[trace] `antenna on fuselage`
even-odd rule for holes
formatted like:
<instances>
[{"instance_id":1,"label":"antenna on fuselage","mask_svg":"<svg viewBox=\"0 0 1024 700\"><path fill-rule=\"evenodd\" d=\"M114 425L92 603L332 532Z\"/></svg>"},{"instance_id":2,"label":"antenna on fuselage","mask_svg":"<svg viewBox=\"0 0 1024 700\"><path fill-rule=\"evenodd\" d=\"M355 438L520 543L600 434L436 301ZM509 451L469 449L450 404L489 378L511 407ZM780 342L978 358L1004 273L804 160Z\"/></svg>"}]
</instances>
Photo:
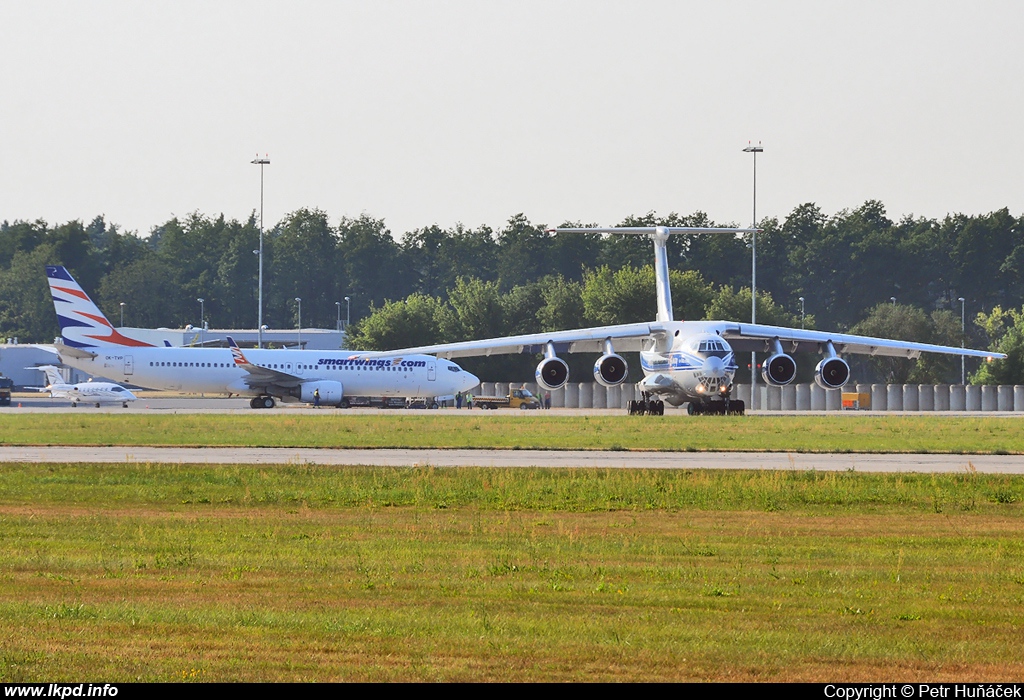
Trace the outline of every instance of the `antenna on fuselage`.
<instances>
[{"instance_id":1,"label":"antenna on fuselage","mask_svg":"<svg viewBox=\"0 0 1024 700\"><path fill-rule=\"evenodd\" d=\"M670 322L674 320L673 316L667 248L667 241L670 234L735 233L758 233L762 229L717 227L678 227L658 226L656 227L619 227L597 228L560 228L548 229L548 232L561 233L602 233L644 235L650 237L654 245L657 301L657 322Z\"/></svg>"}]
</instances>

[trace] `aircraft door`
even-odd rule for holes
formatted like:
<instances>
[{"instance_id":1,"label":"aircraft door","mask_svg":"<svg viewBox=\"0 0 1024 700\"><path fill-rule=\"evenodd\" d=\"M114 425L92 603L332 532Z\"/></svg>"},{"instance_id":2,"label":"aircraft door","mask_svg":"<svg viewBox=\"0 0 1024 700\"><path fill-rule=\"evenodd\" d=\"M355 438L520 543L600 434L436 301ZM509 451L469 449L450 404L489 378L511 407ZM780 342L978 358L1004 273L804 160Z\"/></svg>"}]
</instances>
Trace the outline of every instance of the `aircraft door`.
<instances>
[{"instance_id":1,"label":"aircraft door","mask_svg":"<svg viewBox=\"0 0 1024 700\"><path fill-rule=\"evenodd\" d=\"M127 376L133 375L133 368L134 368L132 355L124 355L124 374Z\"/></svg>"},{"instance_id":2,"label":"aircraft door","mask_svg":"<svg viewBox=\"0 0 1024 700\"><path fill-rule=\"evenodd\" d=\"M427 375L428 381L436 381L436 362L428 361L427 364Z\"/></svg>"}]
</instances>

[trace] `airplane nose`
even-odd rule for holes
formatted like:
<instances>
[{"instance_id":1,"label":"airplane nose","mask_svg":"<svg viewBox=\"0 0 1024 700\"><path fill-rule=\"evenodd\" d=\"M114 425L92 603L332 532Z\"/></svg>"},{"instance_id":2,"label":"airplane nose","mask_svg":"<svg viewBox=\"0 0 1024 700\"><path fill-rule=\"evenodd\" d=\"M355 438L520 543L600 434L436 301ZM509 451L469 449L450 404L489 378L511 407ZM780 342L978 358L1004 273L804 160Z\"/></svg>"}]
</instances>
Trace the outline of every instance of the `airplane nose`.
<instances>
[{"instance_id":1,"label":"airplane nose","mask_svg":"<svg viewBox=\"0 0 1024 700\"><path fill-rule=\"evenodd\" d=\"M480 380L474 374L463 371L463 378L461 391L466 392L480 384Z\"/></svg>"},{"instance_id":2,"label":"airplane nose","mask_svg":"<svg viewBox=\"0 0 1024 700\"><path fill-rule=\"evenodd\" d=\"M725 376L725 365L722 359L718 357L713 356L705 358L702 370L705 376L712 378L721 378Z\"/></svg>"}]
</instances>

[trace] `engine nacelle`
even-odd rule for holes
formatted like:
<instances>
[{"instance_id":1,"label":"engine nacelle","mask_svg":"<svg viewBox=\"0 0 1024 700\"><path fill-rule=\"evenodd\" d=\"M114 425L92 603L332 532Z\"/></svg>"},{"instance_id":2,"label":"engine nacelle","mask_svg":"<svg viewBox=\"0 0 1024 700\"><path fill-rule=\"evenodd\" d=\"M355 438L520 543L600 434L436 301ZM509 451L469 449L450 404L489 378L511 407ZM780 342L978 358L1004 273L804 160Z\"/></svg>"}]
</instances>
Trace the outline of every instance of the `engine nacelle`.
<instances>
[{"instance_id":1,"label":"engine nacelle","mask_svg":"<svg viewBox=\"0 0 1024 700\"><path fill-rule=\"evenodd\" d=\"M616 386L622 383L626 378L628 371L628 366L625 360L617 354L611 353L602 355L596 362L593 369L595 380L603 386L608 387Z\"/></svg>"},{"instance_id":2,"label":"engine nacelle","mask_svg":"<svg viewBox=\"0 0 1024 700\"><path fill-rule=\"evenodd\" d=\"M538 384L547 390L556 390L564 386L568 379L569 371L567 363L558 357L547 357L538 364L535 372L535 376Z\"/></svg>"},{"instance_id":3,"label":"engine nacelle","mask_svg":"<svg viewBox=\"0 0 1024 700\"><path fill-rule=\"evenodd\" d=\"M815 380L818 385L826 389L835 389L843 387L850 380L850 368L846 361L839 357L835 356L826 358L820 361L815 369Z\"/></svg>"},{"instance_id":4,"label":"engine nacelle","mask_svg":"<svg viewBox=\"0 0 1024 700\"><path fill-rule=\"evenodd\" d=\"M789 355L782 353L778 353L765 360L762 366L762 377L767 384L778 386L785 386L792 382L796 375L797 366L794 359Z\"/></svg>"},{"instance_id":5,"label":"engine nacelle","mask_svg":"<svg viewBox=\"0 0 1024 700\"><path fill-rule=\"evenodd\" d=\"M310 403L314 403L314 392L319 389L319 398L321 404L330 405L336 405L340 404L344 394L341 382L330 380L320 380L316 381L305 382L299 385L299 397L302 402Z\"/></svg>"}]
</instances>

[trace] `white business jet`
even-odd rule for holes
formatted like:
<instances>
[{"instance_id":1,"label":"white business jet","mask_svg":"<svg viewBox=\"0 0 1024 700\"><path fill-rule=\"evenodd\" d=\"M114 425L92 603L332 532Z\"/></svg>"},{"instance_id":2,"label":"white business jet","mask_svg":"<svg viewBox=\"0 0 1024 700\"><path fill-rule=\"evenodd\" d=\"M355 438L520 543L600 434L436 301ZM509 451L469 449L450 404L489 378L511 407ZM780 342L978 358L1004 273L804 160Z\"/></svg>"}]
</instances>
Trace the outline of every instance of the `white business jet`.
<instances>
[{"instance_id":1,"label":"white business jet","mask_svg":"<svg viewBox=\"0 0 1024 700\"><path fill-rule=\"evenodd\" d=\"M569 367L558 353L596 352L600 354L593 368L594 380L608 388L624 382L629 368L619 352L639 352L644 379L639 384L641 391L663 410L662 400L676 407L687 403L689 413L744 413L744 401L730 399L736 367L735 352L768 352L761 374L768 385L785 386L796 378L797 367L791 353L814 351L822 356L815 369L815 381L825 389L841 388L850 380L850 367L841 355L845 353L915 358L926 352L993 359L1006 357L999 353L846 334L725 321L675 321L673 316L666 242L672 234L751 233L758 229L673 227L577 228L550 229L556 233L596 233L642 235L649 237L654 245L657 303L657 318L650 322L548 332L409 348L401 352L433 354L447 358L501 354L544 354L535 372L537 382L548 391L563 387L569 379Z\"/></svg>"},{"instance_id":2,"label":"white business jet","mask_svg":"<svg viewBox=\"0 0 1024 700\"><path fill-rule=\"evenodd\" d=\"M452 395L470 390L479 383L478 378L452 362L429 355L404 354L400 356L343 351L252 349L243 354L232 339L230 348L158 347L126 336L116 330L63 266L46 266L49 286L61 329L61 343L55 345L63 363L93 375L119 379L148 388L189 392L251 396L251 408L273 408L277 401L314 403L316 396L323 405L347 406L349 396L426 398Z\"/></svg>"},{"instance_id":3,"label":"white business jet","mask_svg":"<svg viewBox=\"0 0 1024 700\"><path fill-rule=\"evenodd\" d=\"M58 367L51 365L43 365L28 369L37 369L45 374L48 385L37 390L49 392L52 398L70 399L72 407L76 407L78 403L94 403L98 409L103 403L120 403L123 407L127 408L129 402L133 402L138 399L131 391L120 385L108 382L96 382L92 381L74 384L66 383L60 375Z\"/></svg>"}]
</instances>

